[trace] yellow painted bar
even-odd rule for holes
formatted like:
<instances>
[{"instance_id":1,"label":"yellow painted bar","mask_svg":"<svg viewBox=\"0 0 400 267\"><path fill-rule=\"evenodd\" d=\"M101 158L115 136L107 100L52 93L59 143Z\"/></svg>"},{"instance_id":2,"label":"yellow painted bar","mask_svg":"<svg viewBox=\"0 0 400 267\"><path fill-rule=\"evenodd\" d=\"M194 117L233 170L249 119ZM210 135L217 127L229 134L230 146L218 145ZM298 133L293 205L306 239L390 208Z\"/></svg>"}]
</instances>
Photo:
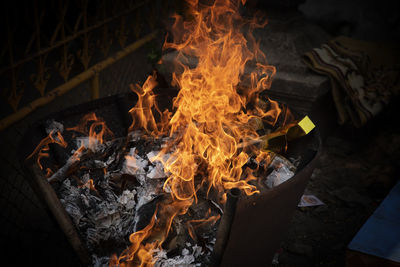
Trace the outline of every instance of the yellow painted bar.
<instances>
[{"instance_id":1,"label":"yellow painted bar","mask_svg":"<svg viewBox=\"0 0 400 267\"><path fill-rule=\"evenodd\" d=\"M90 86L91 92L91 96L92 100L98 99L100 94L99 77L99 73L96 73L92 79L91 80Z\"/></svg>"},{"instance_id":2,"label":"yellow painted bar","mask_svg":"<svg viewBox=\"0 0 400 267\"><path fill-rule=\"evenodd\" d=\"M305 134L307 134L312 130L316 127L315 126L313 122L312 122L308 116L306 116L297 124L301 127Z\"/></svg>"}]
</instances>

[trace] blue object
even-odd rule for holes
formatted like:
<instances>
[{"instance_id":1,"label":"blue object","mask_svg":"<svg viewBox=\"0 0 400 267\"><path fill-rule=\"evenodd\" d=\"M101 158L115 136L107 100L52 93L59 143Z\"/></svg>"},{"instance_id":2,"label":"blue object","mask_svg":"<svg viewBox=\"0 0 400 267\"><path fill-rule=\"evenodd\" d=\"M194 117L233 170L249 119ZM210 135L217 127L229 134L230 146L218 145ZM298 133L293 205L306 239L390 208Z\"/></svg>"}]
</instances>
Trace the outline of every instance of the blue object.
<instances>
[{"instance_id":1,"label":"blue object","mask_svg":"<svg viewBox=\"0 0 400 267\"><path fill-rule=\"evenodd\" d=\"M393 188L378 208L377 208L373 214L362 227L349 245L348 249L379 257L400 263L400 181Z\"/></svg>"}]
</instances>

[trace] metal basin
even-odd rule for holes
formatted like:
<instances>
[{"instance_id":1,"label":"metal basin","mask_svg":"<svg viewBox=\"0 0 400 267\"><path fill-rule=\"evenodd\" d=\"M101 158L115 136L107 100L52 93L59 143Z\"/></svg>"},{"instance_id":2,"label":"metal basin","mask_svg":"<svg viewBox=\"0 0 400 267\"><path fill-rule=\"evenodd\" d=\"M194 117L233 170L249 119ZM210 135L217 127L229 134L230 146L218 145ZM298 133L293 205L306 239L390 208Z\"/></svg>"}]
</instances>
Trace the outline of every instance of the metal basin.
<instances>
[{"instance_id":1,"label":"metal basin","mask_svg":"<svg viewBox=\"0 0 400 267\"><path fill-rule=\"evenodd\" d=\"M321 143L318 131L314 130L314 132L290 144L288 154L296 157L301 155L302 161L294 177L269 191L249 197L241 197L238 202L228 238L222 258L220 266L268 266L271 262L274 254L284 234L288 227L293 213L313 171L320 152ZM57 197L51 185L32 166L33 162L26 162L26 158L46 135L44 123L46 118L34 124L27 133L20 146L19 154L20 160L25 168L27 179L38 196L48 208L50 215L55 218L81 262L85 265L90 262L88 253L75 227ZM128 111L137 101L135 94L129 93L104 98L69 108L63 111L49 115L47 119L53 119L68 125L76 125L82 116L90 112L94 112L105 120L108 126L116 137L125 136L131 121ZM159 89L162 93L158 95L161 109L168 107L174 94L173 89ZM55 161L59 160L55 152ZM52 258L58 256L50 254Z\"/></svg>"}]
</instances>

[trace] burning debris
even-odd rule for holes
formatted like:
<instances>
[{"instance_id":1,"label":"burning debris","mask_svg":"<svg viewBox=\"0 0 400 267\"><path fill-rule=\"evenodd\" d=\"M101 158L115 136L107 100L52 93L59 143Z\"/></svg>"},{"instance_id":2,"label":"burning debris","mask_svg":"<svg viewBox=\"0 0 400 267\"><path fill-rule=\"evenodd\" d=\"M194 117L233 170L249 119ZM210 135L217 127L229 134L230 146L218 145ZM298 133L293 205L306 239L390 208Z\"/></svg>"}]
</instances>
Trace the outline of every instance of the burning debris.
<instances>
[{"instance_id":1,"label":"burning debris","mask_svg":"<svg viewBox=\"0 0 400 267\"><path fill-rule=\"evenodd\" d=\"M168 198L165 194L169 189L164 190L163 186L168 175L164 171L163 163L170 159L170 154L164 154L160 160L157 156L168 138L157 139L150 137L146 137L145 133L134 132L125 139L115 139L105 142L98 139L90 142L91 136L78 136L74 137L76 148L71 150L71 155L62 166L47 180L52 183L61 202L70 216L92 255L92 266L103 266L108 265L112 254L122 250L129 245L128 239L130 234L141 230L148 224L162 199ZM215 242L216 222L222 214L222 208L212 200L207 200L199 196L198 203L190 207L190 214L174 220L172 224L172 230L175 236L166 242L166 249L160 248L153 249L155 266L199 266L208 260ZM64 129L61 123L53 121L50 125L57 125L57 129ZM55 131L51 129L49 133Z\"/></svg>"},{"instance_id":2,"label":"burning debris","mask_svg":"<svg viewBox=\"0 0 400 267\"><path fill-rule=\"evenodd\" d=\"M245 21L237 14L240 1L216 0L213 5L203 5L194 0L188 0L188 7L192 17L190 21L183 21L182 17L176 16L172 31L173 42L166 41L163 47L178 50L177 64L184 71L173 75L173 84L181 89L173 102L173 111L161 111L155 101L156 74L150 75L143 85L131 87L138 97L137 103L129 112L132 117L132 124L126 137L115 138L103 119L92 112L84 116L77 126L66 128L59 122L50 122L47 128L48 135L29 157L36 156L38 165L43 169L41 158L49 156L50 144L54 143L67 148L63 135L70 135L69 154L65 160L56 164L47 163L48 178L92 255L93 266L206 266L219 263L234 211L229 193L236 192L236 201L242 191L247 197L283 183L294 175L297 167L277 153L285 151L289 137L307 134L312 128L306 118L298 122L293 122L293 117L288 110L261 93L270 86L276 68L265 63L265 58L251 34L252 29L266 25L255 20ZM246 85L240 80L247 63L256 62L254 73L244 78L251 83ZM197 65L190 68L184 64L186 57L198 57ZM241 30L246 24L250 31L247 41Z\"/></svg>"},{"instance_id":3,"label":"burning debris","mask_svg":"<svg viewBox=\"0 0 400 267\"><path fill-rule=\"evenodd\" d=\"M155 139L137 131L124 138L115 139L106 142L94 141L88 150L90 137L78 136L74 138L76 147L71 150L71 155L63 166L47 179L52 183L62 204L74 223L92 255L92 266L104 266L109 265L112 254L123 249L129 245L128 239L130 234L144 229L149 223L163 199L169 197L165 194L172 191L168 188L163 188L169 173L164 171L164 165L171 157L171 153L164 154L159 158L160 150L167 146L168 138ZM211 261L210 257L213 250L220 217L224 214L223 205L215 192L208 195L199 190L197 203L190 206L187 213L173 219L169 235L163 247L154 248L151 252L155 266L205 266ZM280 155L270 152L272 160L262 162L254 156L250 157L247 165L251 167L255 165L264 168L259 169L259 176L267 188L272 188L289 179L294 175L296 168L291 162ZM61 123L53 122L59 130L64 128Z\"/></svg>"}]
</instances>

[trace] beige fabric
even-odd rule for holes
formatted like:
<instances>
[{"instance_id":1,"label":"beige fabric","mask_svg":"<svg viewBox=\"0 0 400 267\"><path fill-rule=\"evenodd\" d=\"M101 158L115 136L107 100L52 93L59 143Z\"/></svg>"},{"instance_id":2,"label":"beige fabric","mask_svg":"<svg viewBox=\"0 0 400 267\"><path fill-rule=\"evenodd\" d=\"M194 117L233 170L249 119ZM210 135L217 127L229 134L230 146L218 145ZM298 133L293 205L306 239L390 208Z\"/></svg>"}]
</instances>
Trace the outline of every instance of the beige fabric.
<instances>
[{"instance_id":1,"label":"beige fabric","mask_svg":"<svg viewBox=\"0 0 400 267\"><path fill-rule=\"evenodd\" d=\"M400 52L396 45L379 44L356 40L342 36L334 39L323 45L320 48L316 48L304 55L304 61L310 68L319 73L328 75L331 81L332 89L332 94L338 113L338 121L341 125L350 120L357 127L361 126L374 116L380 112L389 101L391 96L399 93L400 89L400 77L399 73L400 59Z\"/></svg>"}]
</instances>

